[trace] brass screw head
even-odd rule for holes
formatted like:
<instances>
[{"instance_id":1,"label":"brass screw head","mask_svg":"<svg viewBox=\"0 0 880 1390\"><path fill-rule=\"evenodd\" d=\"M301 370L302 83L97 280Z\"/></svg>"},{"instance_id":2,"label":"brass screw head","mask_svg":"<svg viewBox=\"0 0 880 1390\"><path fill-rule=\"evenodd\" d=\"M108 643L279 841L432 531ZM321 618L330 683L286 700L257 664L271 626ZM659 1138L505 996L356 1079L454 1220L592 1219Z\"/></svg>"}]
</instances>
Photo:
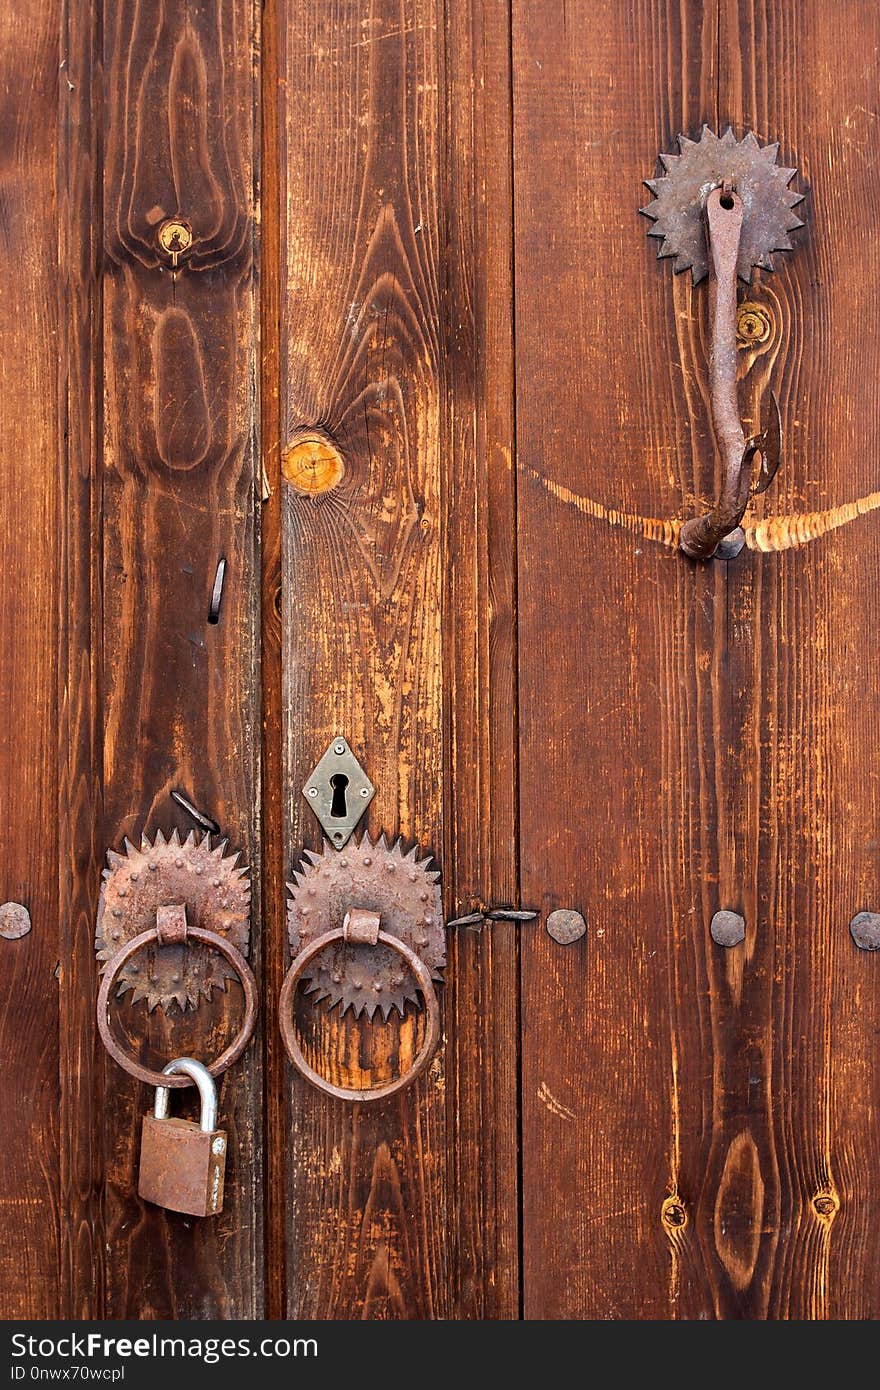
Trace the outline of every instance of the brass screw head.
<instances>
[{"instance_id":1,"label":"brass screw head","mask_svg":"<svg viewBox=\"0 0 880 1390\"><path fill-rule=\"evenodd\" d=\"M752 347L767 342L772 335L773 325L772 315L766 306L752 301L744 301L738 306L736 328L738 345L742 347Z\"/></svg>"},{"instance_id":2,"label":"brass screw head","mask_svg":"<svg viewBox=\"0 0 880 1390\"><path fill-rule=\"evenodd\" d=\"M168 255L172 257L173 264L176 266L179 256L187 251L191 247L193 239L192 231L188 224L179 220L171 219L163 222L158 231L158 240L160 248Z\"/></svg>"}]
</instances>

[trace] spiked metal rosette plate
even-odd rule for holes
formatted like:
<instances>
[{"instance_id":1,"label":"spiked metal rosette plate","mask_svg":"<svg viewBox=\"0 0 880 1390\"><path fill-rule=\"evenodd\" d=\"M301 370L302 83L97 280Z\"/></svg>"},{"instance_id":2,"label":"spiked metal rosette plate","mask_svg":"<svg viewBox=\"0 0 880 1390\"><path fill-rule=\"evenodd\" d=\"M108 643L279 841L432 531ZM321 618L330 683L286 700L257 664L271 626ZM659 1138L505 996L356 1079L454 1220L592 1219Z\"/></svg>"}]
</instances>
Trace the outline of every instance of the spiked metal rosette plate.
<instances>
[{"instance_id":1,"label":"spiked metal rosette plate","mask_svg":"<svg viewBox=\"0 0 880 1390\"><path fill-rule=\"evenodd\" d=\"M176 829L168 839L159 830L153 843L144 838L139 849L126 839L123 853L108 851L97 916L96 951L105 971L132 939L156 927L158 910L173 905L184 905L189 926L216 934L243 956L249 954L250 888L247 869L239 866L239 854L226 855L226 840L212 847L210 834L198 839L193 831L182 843ZM131 990L132 1002L145 999L151 1012L158 1004L167 1012L175 1003L182 1009L193 1008L216 987L225 989L227 979L235 977L236 969L214 949L194 941L148 945L124 963L119 971L117 996Z\"/></svg>"},{"instance_id":2,"label":"spiked metal rosette plate","mask_svg":"<svg viewBox=\"0 0 880 1390\"><path fill-rule=\"evenodd\" d=\"M306 852L304 861L289 885L288 925L291 950L296 958L318 938L342 927L345 916L353 907L379 915L383 933L396 938L417 955L436 981L447 958L438 871L429 868L430 859L419 859L416 847L404 853L400 841L389 847L383 834L375 845L366 834L358 844L350 843L343 852L326 845L322 853ZM379 1009L386 1021L393 1008L402 1015L408 1002L417 1003L419 984L400 953L381 943L369 945L339 938L309 962L302 975L314 997L372 1017Z\"/></svg>"},{"instance_id":3,"label":"spiked metal rosette plate","mask_svg":"<svg viewBox=\"0 0 880 1390\"><path fill-rule=\"evenodd\" d=\"M709 257L705 225L706 197L712 189L727 185L735 189L744 207L736 267L738 277L749 284L753 265L772 271L772 251L793 249L788 233L804 224L792 211L804 196L788 187L797 170L777 165L778 142L762 146L751 131L739 142L729 127L720 138L705 124L698 142L679 135L680 154L659 154L667 175L644 182L656 197L640 211L655 223L647 235L662 239L657 257L673 257L676 274L690 268L695 285L709 273Z\"/></svg>"}]
</instances>

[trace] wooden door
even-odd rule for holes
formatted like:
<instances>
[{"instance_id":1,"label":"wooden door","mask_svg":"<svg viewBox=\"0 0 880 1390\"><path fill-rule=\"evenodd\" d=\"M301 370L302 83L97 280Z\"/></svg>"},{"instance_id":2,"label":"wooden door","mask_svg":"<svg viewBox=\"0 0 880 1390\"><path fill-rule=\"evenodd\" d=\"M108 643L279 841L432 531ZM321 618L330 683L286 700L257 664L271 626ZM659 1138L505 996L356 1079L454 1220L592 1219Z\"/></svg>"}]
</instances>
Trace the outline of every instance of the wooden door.
<instances>
[{"instance_id":1,"label":"wooden door","mask_svg":"<svg viewBox=\"0 0 880 1390\"><path fill-rule=\"evenodd\" d=\"M3 976L2 1309L7 1316L418 1318L864 1318L878 1315L878 957L851 940L850 919L877 906L875 626L876 391L877 13L868 4L511 0L196 0L182 8L109 0L23 0L0 19L5 164L0 427L0 686L6 731L0 742L0 900L28 908L0 919ZM140 1119L151 1098L106 1057L94 1031L94 924L105 848L195 823L176 792L223 833L252 867L252 951L262 1005L256 1040L220 1090L230 1155L223 1215L193 1222L140 1202L135 1192ZM288 1066L278 1032L278 996L289 961L285 882L323 835L300 789L333 736L345 735L378 790L362 826L433 854L442 874L447 935L442 1045L424 1076L389 1102L353 1105L320 1094ZM807 196L796 250L750 286L768 331L739 356L744 419L774 390L786 425L783 469L747 517L747 547L731 562L691 563L675 546L676 525L712 496L716 474L708 400L706 290L657 262L637 211L658 157L704 124L777 142ZM296 1006L315 1060L333 1080L365 1086L411 1061L421 1017L359 1023L303 999ZM119 1001L118 1028L146 1056L215 1052L239 1016L234 989L182 1017ZM176 215L193 224L194 253L176 278L156 247L157 228ZM742 914L746 939L726 950L708 932L717 909ZM555 908L581 912L587 933L564 946L545 927ZM227 562L219 617L208 610L219 561ZM309 469L315 436L333 457L323 474Z\"/></svg>"}]
</instances>

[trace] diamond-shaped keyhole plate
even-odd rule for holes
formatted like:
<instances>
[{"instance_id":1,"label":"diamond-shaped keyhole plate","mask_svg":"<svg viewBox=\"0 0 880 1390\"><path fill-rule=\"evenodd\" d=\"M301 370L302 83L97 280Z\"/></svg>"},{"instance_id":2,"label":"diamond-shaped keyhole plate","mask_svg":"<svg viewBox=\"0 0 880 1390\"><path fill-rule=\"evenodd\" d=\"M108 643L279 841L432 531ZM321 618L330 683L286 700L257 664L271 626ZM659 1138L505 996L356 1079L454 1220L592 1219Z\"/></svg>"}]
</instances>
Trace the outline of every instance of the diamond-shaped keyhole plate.
<instances>
[{"instance_id":1,"label":"diamond-shaped keyhole plate","mask_svg":"<svg viewBox=\"0 0 880 1390\"><path fill-rule=\"evenodd\" d=\"M360 821L375 794L375 789L344 737L335 737L303 787L303 794L334 848L340 849L345 845Z\"/></svg>"}]
</instances>

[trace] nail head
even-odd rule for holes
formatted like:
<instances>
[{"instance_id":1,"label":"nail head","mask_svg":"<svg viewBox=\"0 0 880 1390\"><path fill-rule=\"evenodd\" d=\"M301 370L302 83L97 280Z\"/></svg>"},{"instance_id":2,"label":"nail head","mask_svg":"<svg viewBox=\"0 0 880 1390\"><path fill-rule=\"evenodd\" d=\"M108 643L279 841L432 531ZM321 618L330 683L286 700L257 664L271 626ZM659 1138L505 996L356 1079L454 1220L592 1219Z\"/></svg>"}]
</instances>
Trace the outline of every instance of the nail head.
<instances>
[{"instance_id":1,"label":"nail head","mask_svg":"<svg viewBox=\"0 0 880 1390\"><path fill-rule=\"evenodd\" d=\"M727 949L737 945L745 939L745 920L741 915L729 910L720 910L714 914L710 924L710 934L715 943Z\"/></svg>"},{"instance_id":2,"label":"nail head","mask_svg":"<svg viewBox=\"0 0 880 1390\"><path fill-rule=\"evenodd\" d=\"M26 907L19 903L10 901L0 905L0 937L10 940L18 939L28 934L32 928L30 915Z\"/></svg>"},{"instance_id":3,"label":"nail head","mask_svg":"<svg viewBox=\"0 0 880 1390\"><path fill-rule=\"evenodd\" d=\"M880 949L880 914L864 911L855 915L850 924L850 932L855 943L861 950L873 951Z\"/></svg>"},{"instance_id":4,"label":"nail head","mask_svg":"<svg viewBox=\"0 0 880 1390\"><path fill-rule=\"evenodd\" d=\"M583 937L587 929L585 920L580 912L570 909L557 909L550 913L546 922L546 929L551 938L560 944L565 945L571 944Z\"/></svg>"}]
</instances>

